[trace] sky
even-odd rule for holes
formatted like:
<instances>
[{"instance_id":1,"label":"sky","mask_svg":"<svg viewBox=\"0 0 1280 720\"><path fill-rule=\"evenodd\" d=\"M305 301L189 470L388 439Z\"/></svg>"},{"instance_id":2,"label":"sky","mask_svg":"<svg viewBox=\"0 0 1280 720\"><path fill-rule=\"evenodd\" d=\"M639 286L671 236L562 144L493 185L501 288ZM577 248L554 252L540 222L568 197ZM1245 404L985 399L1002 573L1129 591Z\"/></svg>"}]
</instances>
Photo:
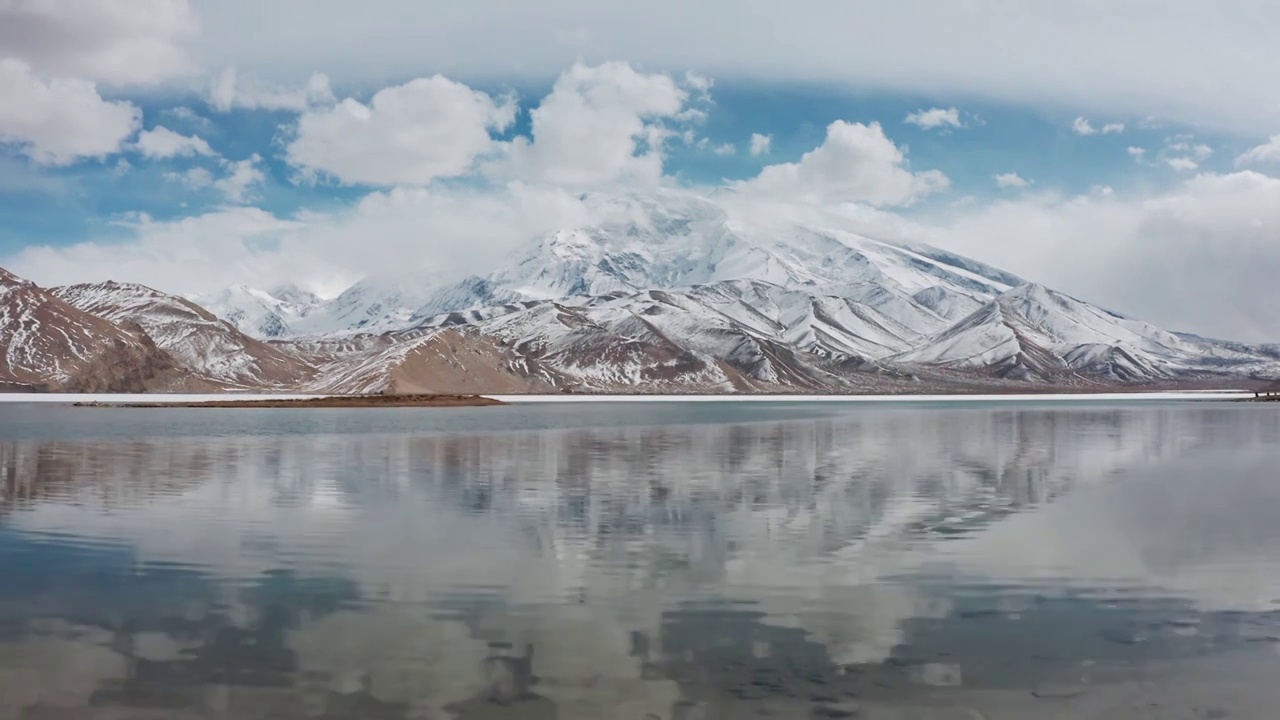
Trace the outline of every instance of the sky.
<instances>
[{"instance_id":1,"label":"sky","mask_svg":"<svg viewBox=\"0 0 1280 720\"><path fill-rule=\"evenodd\" d=\"M1107 0L940 3L910 0L601 3L583 0L441 2L413 0L310 0L305 9L282 0L0 0L0 265L44 285L109 279L142 282L173 293L203 294L241 283L267 288L289 281L330 295L366 275L394 272L430 275L483 271L538 233L589 221L578 198L583 191L631 191L666 186L767 198L771 203L826 207L860 219L870 235L937 244L1164 328L1247 341L1280 343L1280 5L1263 1Z\"/></svg>"}]
</instances>

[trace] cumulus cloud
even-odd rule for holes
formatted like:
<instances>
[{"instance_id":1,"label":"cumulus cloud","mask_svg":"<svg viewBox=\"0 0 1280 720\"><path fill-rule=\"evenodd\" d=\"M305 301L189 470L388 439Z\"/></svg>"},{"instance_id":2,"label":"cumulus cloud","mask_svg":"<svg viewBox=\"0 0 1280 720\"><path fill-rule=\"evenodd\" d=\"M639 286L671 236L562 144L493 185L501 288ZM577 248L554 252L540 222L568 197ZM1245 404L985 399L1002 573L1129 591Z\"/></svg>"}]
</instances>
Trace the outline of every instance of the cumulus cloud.
<instances>
[{"instance_id":1,"label":"cumulus cloud","mask_svg":"<svg viewBox=\"0 0 1280 720\"><path fill-rule=\"evenodd\" d=\"M220 175L204 167L194 167L182 172L169 172L165 177L171 182L177 182L196 190L212 189L220 193L228 203L241 204L254 200L256 187L265 182L266 176L260 165L262 161L261 156L254 154L248 158L237 161L223 160L219 163Z\"/></svg>"},{"instance_id":2,"label":"cumulus cloud","mask_svg":"<svg viewBox=\"0 0 1280 720\"><path fill-rule=\"evenodd\" d=\"M38 78L27 63L10 58L0 61L0 143L15 144L21 152L40 164L65 165L84 158L99 158L119 151L122 145L137 129L141 121L141 111L129 102L103 100L94 83L80 79L58 78L47 81Z\"/></svg>"},{"instance_id":3,"label":"cumulus cloud","mask_svg":"<svg viewBox=\"0 0 1280 720\"><path fill-rule=\"evenodd\" d=\"M176 157L190 157L198 155L211 157L218 155L206 141L198 136L186 136L173 131L163 126L156 126L155 128L141 132L132 147L148 159L164 159Z\"/></svg>"},{"instance_id":4,"label":"cumulus cloud","mask_svg":"<svg viewBox=\"0 0 1280 720\"><path fill-rule=\"evenodd\" d=\"M327 176L348 184L391 185L403 184L422 185L438 178L457 177L471 171L477 158L495 149L491 131L505 129L515 120L515 101L497 102L489 95L438 75L379 90L367 105L350 97L331 108L309 110L299 117L295 136L286 149L287 160L306 174Z\"/></svg>"},{"instance_id":5,"label":"cumulus cloud","mask_svg":"<svg viewBox=\"0 0 1280 720\"><path fill-rule=\"evenodd\" d=\"M926 130L941 128L960 128L964 127L960 117L958 109L954 107L946 109L936 107L928 110L921 110L910 114L906 117L904 122L914 125Z\"/></svg>"},{"instance_id":6,"label":"cumulus cloud","mask_svg":"<svg viewBox=\"0 0 1280 720\"><path fill-rule=\"evenodd\" d=\"M770 154L772 146L772 135L753 133L750 139L750 152L752 156L758 156Z\"/></svg>"},{"instance_id":7,"label":"cumulus cloud","mask_svg":"<svg viewBox=\"0 0 1280 720\"><path fill-rule=\"evenodd\" d=\"M184 106L179 106L161 111L163 115L182 124L208 131L215 129L214 123L208 118L198 113L190 107Z\"/></svg>"},{"instance_id":8,"label":"cumulus cloud","mask_svg":"<svg viewBox=\"0 0 1280 720\"><path fill-rule=\"evenodd\" d=\"M1193 142L1195 137L1186 133L1167 138L1157 157L1158 161L1179 172L1185 172L1199 169L1202 163L1214 154L1214 150L1207 145Z\"/></svg>"},{"instance_id":9,"label":"cumulus cloud","mask_svg":"<svg viewBox=\"0 0 1280 720\"><path fill-rule=\"evenodd\" d=\"M690 72L684 73L683 83L684 87L698 96L701 101L706 102L710 102L711 96L710 92L714 84L714 79L698 73Z\"/></svg>"},{"instance_id":10,"label":"cumulus cloud","mask_svg":"<svg viewBox=\"0 0 1280 720\"><path fill-rule=\"evenodd\" d=\"M714 148L712 151L715 155L722 156L730 156L736 154L737 151L735 146L731 143L725 143Z\"/></svg>"},{"instance_id":11,"label":"cumulus cloud","mask_svg":"<svg viewBox=\"0 0 1280 720\"><path fill-rule=\"evenodd\" d=\"M1146 149L1141 147L1131 146L1127 148L1127 153L1136 160L1140 161L1146 156Z\"/></svg>"},{"instance_id":12,"label":"cumulus cloud","mask_svg":"<svg viewBox=\"0 0 1280 720\"><path fill-rule=\"evenodd\" d=\"M321 73L313 73L305 84L299 87L291 87L268 84L254 78L242 78L236 67L232 66L226 68L213 79L210 85L207 98L210 105L218 112L228 112L235 109L303 112L313 107L333 104L336 100L328 76Z\"/></svg>"},{"instance_id":13,"label":"cumulus cloud","mask_svg":"<svg viewBox=\"0 0 1280 720\"><path fill-rule=\"evenodd\" d=\"M1280 230L1280 179L1248 171L1227 174L1200 174L1186 180L1170 191L1150 196L1127 198L1115 193L1096 192L1076 197L1048 194L1024 197L974 209L920 233L938 243L1093 302L1167 328L1233 339L1264 342L1280 342L1280 287L1273 281L1280 271L1280 247L1274 240Z\"/></svg>"},{"instance_id":14,"label":"cumulus cloud","mask_svg":"<svg viewBox=\"0 0 1280 720\"><path fill-rule=\"evenodd\" d=\"M1235 160L1236 167L1247 165L1269 163L1280 163L1280 134L1272 136L1268 142L1254 147L1238 156Z\"/></svg>"},{"instance_id":15,"label":"cumulus cloud","mask_svg":"<svg viewBox=\"0 0 1280 720\"><path fill-rule=\"evenodd\" d=\"M1166 147L1166 151L1172 153L1181 153L1199 162L1206 160L1214 154L1214 150L1207 145L1194 143L1190 142L1190 136L1179 136L1171 141Z\"/></svg>"},{"instance_id":16,"label":"cumulus cloud","mask_svg":"<svg viewBox=\"0 0 1280 720\"><path fill-rule=\"evenodd\" d=\"M155 83L172 77L194 73L198 68L187 53L186 45L198 32L198 21L189 0L0 0L0 48L6 56L23 60L42 75L75 77L118 85Z\"/></svg>"},{"instance_id":17,"label":"cumulus cloud","mask_svg":"<svg viewBox=\"0 0 1280 720\"><path fill-rule=\"evenodd\" d=\"M589 186L612 182L656 183L662 176L664 143L672 132L662 120L675 119L685 110L688 92L667 75L640 73L626 63L612 62L592 67L578 63L560 75L552 90L531 113L532 138L518 137L506 147L506 158L488 169L495 176L520 178L566 186Z\"/></svg>"},{"instance_id":18,"label":"cumulus cloud","mask_svg":"<svg viewBox=\"0 0 1280 720\"><path fill-rule=\"evenodd\" d=\"M1014 172L995 174L993 178L997 186L1002 189L1022 189L1030 186L1033 183Z\"/></svg>"},{"instance_id":19,"label":"cumulus cloud","mask_svg":"<svg viewBox=\"0 0 1280 720\"><path fill-rule=\"evenodd\" d=\"M824 143L806 154L797 162L766 166L757 177L737 185L741 190L775 199L785 199L811 203L863 202L875 206L907 206L927 195L947 188L950 180L937 170L914 172L908 168L905 155L885 134L879 123L866 124L835 121L828 128Z\"/></svg>"},{"instance_id":20,"label":"cumulus cloud","mask_svg":"<svg viewBox=\"0 0 1280 720\"><path fill-rule=\"evenodd\" d=\"M1099 128L1095 127L1085 117L1081 116L1076 118L1072 126L1072 130L1077 134L1083 136L1091 136L1101 134L1117 134L1122 133L1125 129L1124 123L1108 123Z\"/></svg>"},{"instance_id":21,"label":"cumulus cloud","mask_svg":"<svg viewBox=\"0 0 1280 720\"><path fill-rule=\"evenodd\" d=\"M265 182L266 177L260 166L262 159L259 155L255 154L246 159L237 161L227 161L223 163L224 176L213 183L213 187L224 195L229 202L242 203L252 199L255 187Z\"/></svg>"}]
</instances>

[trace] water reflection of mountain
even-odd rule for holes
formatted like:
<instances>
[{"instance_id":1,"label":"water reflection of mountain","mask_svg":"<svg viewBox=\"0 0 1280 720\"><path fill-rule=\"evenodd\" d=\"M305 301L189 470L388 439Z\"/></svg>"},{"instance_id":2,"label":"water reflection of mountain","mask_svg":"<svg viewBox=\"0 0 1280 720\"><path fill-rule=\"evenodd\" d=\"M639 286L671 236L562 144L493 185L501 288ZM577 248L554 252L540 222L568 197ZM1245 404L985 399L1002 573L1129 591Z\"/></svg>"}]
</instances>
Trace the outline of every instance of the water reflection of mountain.
<instances>
[{"instance_id":1,"label":"water reflection of mountain","mask_svg":"<svg viewBox=\"0 0 1280 720\"><path fill-rule=\"evenodd\" d=\"M688 557L694 545L724 554L753 544L806 561L869 538L898 537L925 539L977 531L984 519L1050 501L1073 486L1197 450L1256 442L1266 432L1260 415L1219 410L1163 409L1137 412L1122 410L867 413L810 421L417 437L405 436L243 437L116 443L21 443L0 445L3 508L30 508L25 522L36 522L58 504L74 505L87 515L143 513L177 505L188 522L216 521L234 531L234 520L297 515L309 525L299 533L336 533L355 522L367 536L408 516L458 523L491 537L495 531L578 552L625 554L628 537ZM280 543L295 540L291 524L274 522L270 532ZM92 533L97 526L92 518L70 531ZM477 516L498 519L497 526L464 522ZM361 545L354 535L337 544Z\"/></svg>"},{"instance_id":2,"label":"water reflection of mountain","mask_svg":"<svg viewBox=\"0 0 1280 720\"><path fill-rule=\"evenodd\" d=\"M1168 471L1207 457L1245 457L1275 441L1277 422L1273 414L1212 407L1138 409L877 411L784 422L421 436L180 437L168 441L0 443L0 552L12 560L39 555L60 574L28 573L0 589L0 626L26 630L0 635L0 678L35 652L56 658L79 647L105 648L101 681L86 684L101 705L132 705L163 695L179 706L235 714L248 703L303 703L376 718L477 711L472 701L519 682L493 668L517 667L525 647L537 649L525 693L545 699L561 717L594 717L619 706L636 717L675 717L699 697L689 678L732 657L750 672L788 662L827 682L845 666L873 664L953 633L956 618L996 617L929 579L992 566L997 553L980 549L984 538L1008 531L1028 545L1041 540L1019 520L1118 476ZM1031 615L1026 604L1064 578L1017 578L1016 562L987 581L1024 584L1001 614ZM67 626L43 629L28 616L35 603ZM1084 571L1064 560L1057 574ZM1167 612L1202 612L1192 602Z\"/></svg>"}]
</instances>

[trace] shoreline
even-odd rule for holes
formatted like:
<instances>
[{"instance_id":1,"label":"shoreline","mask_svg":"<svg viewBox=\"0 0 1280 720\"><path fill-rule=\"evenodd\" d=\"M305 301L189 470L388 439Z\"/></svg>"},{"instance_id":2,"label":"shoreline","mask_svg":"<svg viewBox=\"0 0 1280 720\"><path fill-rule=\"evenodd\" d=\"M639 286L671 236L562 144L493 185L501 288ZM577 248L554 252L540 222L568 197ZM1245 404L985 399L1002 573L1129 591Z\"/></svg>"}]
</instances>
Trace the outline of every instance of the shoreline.
<instances>
[{"instance_id":1,"label":"shoreline","mask_svg":"<svg viewBox=\"0 0 1280 720\"><path fill-rule=\"evenodd\" d=\"M470 406L572 404L738 403L759 404L788 403L849 404L958 404L969 402L1012 404L1071 404L1107 402L1114 403L1162 401L1171 402L1262 402L1267 398L1254 398L1252 389L1219 390L1189 389L1081 393L1077 392L856 394L587 394L437 394L330 396L317 395L211 394L12 394L0 393L0 405L39 404L85 407L124 407L147 408L169 407L310 408L375 407L466 407Z\"/></svg>"},{"instance_id":2,"label":"shoreline","mask_svg":"<svg viewBox=\"0 0 1280 720\"><path fill-rule=\"evenodd\" d=\"M360 396L327 396L299 398L216 399L182 402L130 402L85 401L72 403L74 407L126 408L293 408L297 409L428 407L478 407L507 405L508 403L490 397L475 395L364 395Z\"/></svg>"}]
</instances>

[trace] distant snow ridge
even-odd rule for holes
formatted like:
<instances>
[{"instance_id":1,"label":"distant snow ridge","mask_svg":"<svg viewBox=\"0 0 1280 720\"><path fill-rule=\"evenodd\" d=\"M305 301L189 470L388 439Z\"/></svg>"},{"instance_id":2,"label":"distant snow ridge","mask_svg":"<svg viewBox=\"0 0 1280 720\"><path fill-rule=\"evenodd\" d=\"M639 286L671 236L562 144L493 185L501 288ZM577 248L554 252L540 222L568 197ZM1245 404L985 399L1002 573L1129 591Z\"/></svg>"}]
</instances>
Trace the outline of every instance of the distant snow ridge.
<instances>
[{"instance_id":1,"label":"distant snow ridge","mask_svg":"<svg viewBox=\"0 0 1280 720\"><path fill-rule=\"evenodd\" d=\"M1280 347L1229 343L1166 331L1088 304L995 268L930 246L869 237L849 218L816 210L792 211L753 207L728 192L710 198L677 189L642 194L585 196L590 223L547 233L512 251L509 261L481 275L459 278L440 274L369 277L327 301L292 285L265 290L239 286L193 302L134 285L103 283L55 290L61 313L45 312L39 325L13 318L28 312L11 300L0 306L0 332L9 327L7 358L45 352L45 370L23 370L21 382L75 376L48 359L50 337L74 325L73 310L123 329L125 336L153 345L190 376L211 387L272 388L333 392L909 392L1041 384L1059 386L1226 384L1280 376ZM0 293L31 298L45 292L6 273L0 276Z\"/></svg>"},{"instance_id":2,"label":"distant snow ridge","mask_svg":"<svg viewBox=\"0 0 1280 720\"><path fill-rule=\"evenodd\" d=\"M211 296L194 296L192 300L245 333L261 339L276 339L295 335L295 325L317 308L325 304L318 296L289 285L283 286L271 292L238 285Z\"/></svg>"}]
</instances>

